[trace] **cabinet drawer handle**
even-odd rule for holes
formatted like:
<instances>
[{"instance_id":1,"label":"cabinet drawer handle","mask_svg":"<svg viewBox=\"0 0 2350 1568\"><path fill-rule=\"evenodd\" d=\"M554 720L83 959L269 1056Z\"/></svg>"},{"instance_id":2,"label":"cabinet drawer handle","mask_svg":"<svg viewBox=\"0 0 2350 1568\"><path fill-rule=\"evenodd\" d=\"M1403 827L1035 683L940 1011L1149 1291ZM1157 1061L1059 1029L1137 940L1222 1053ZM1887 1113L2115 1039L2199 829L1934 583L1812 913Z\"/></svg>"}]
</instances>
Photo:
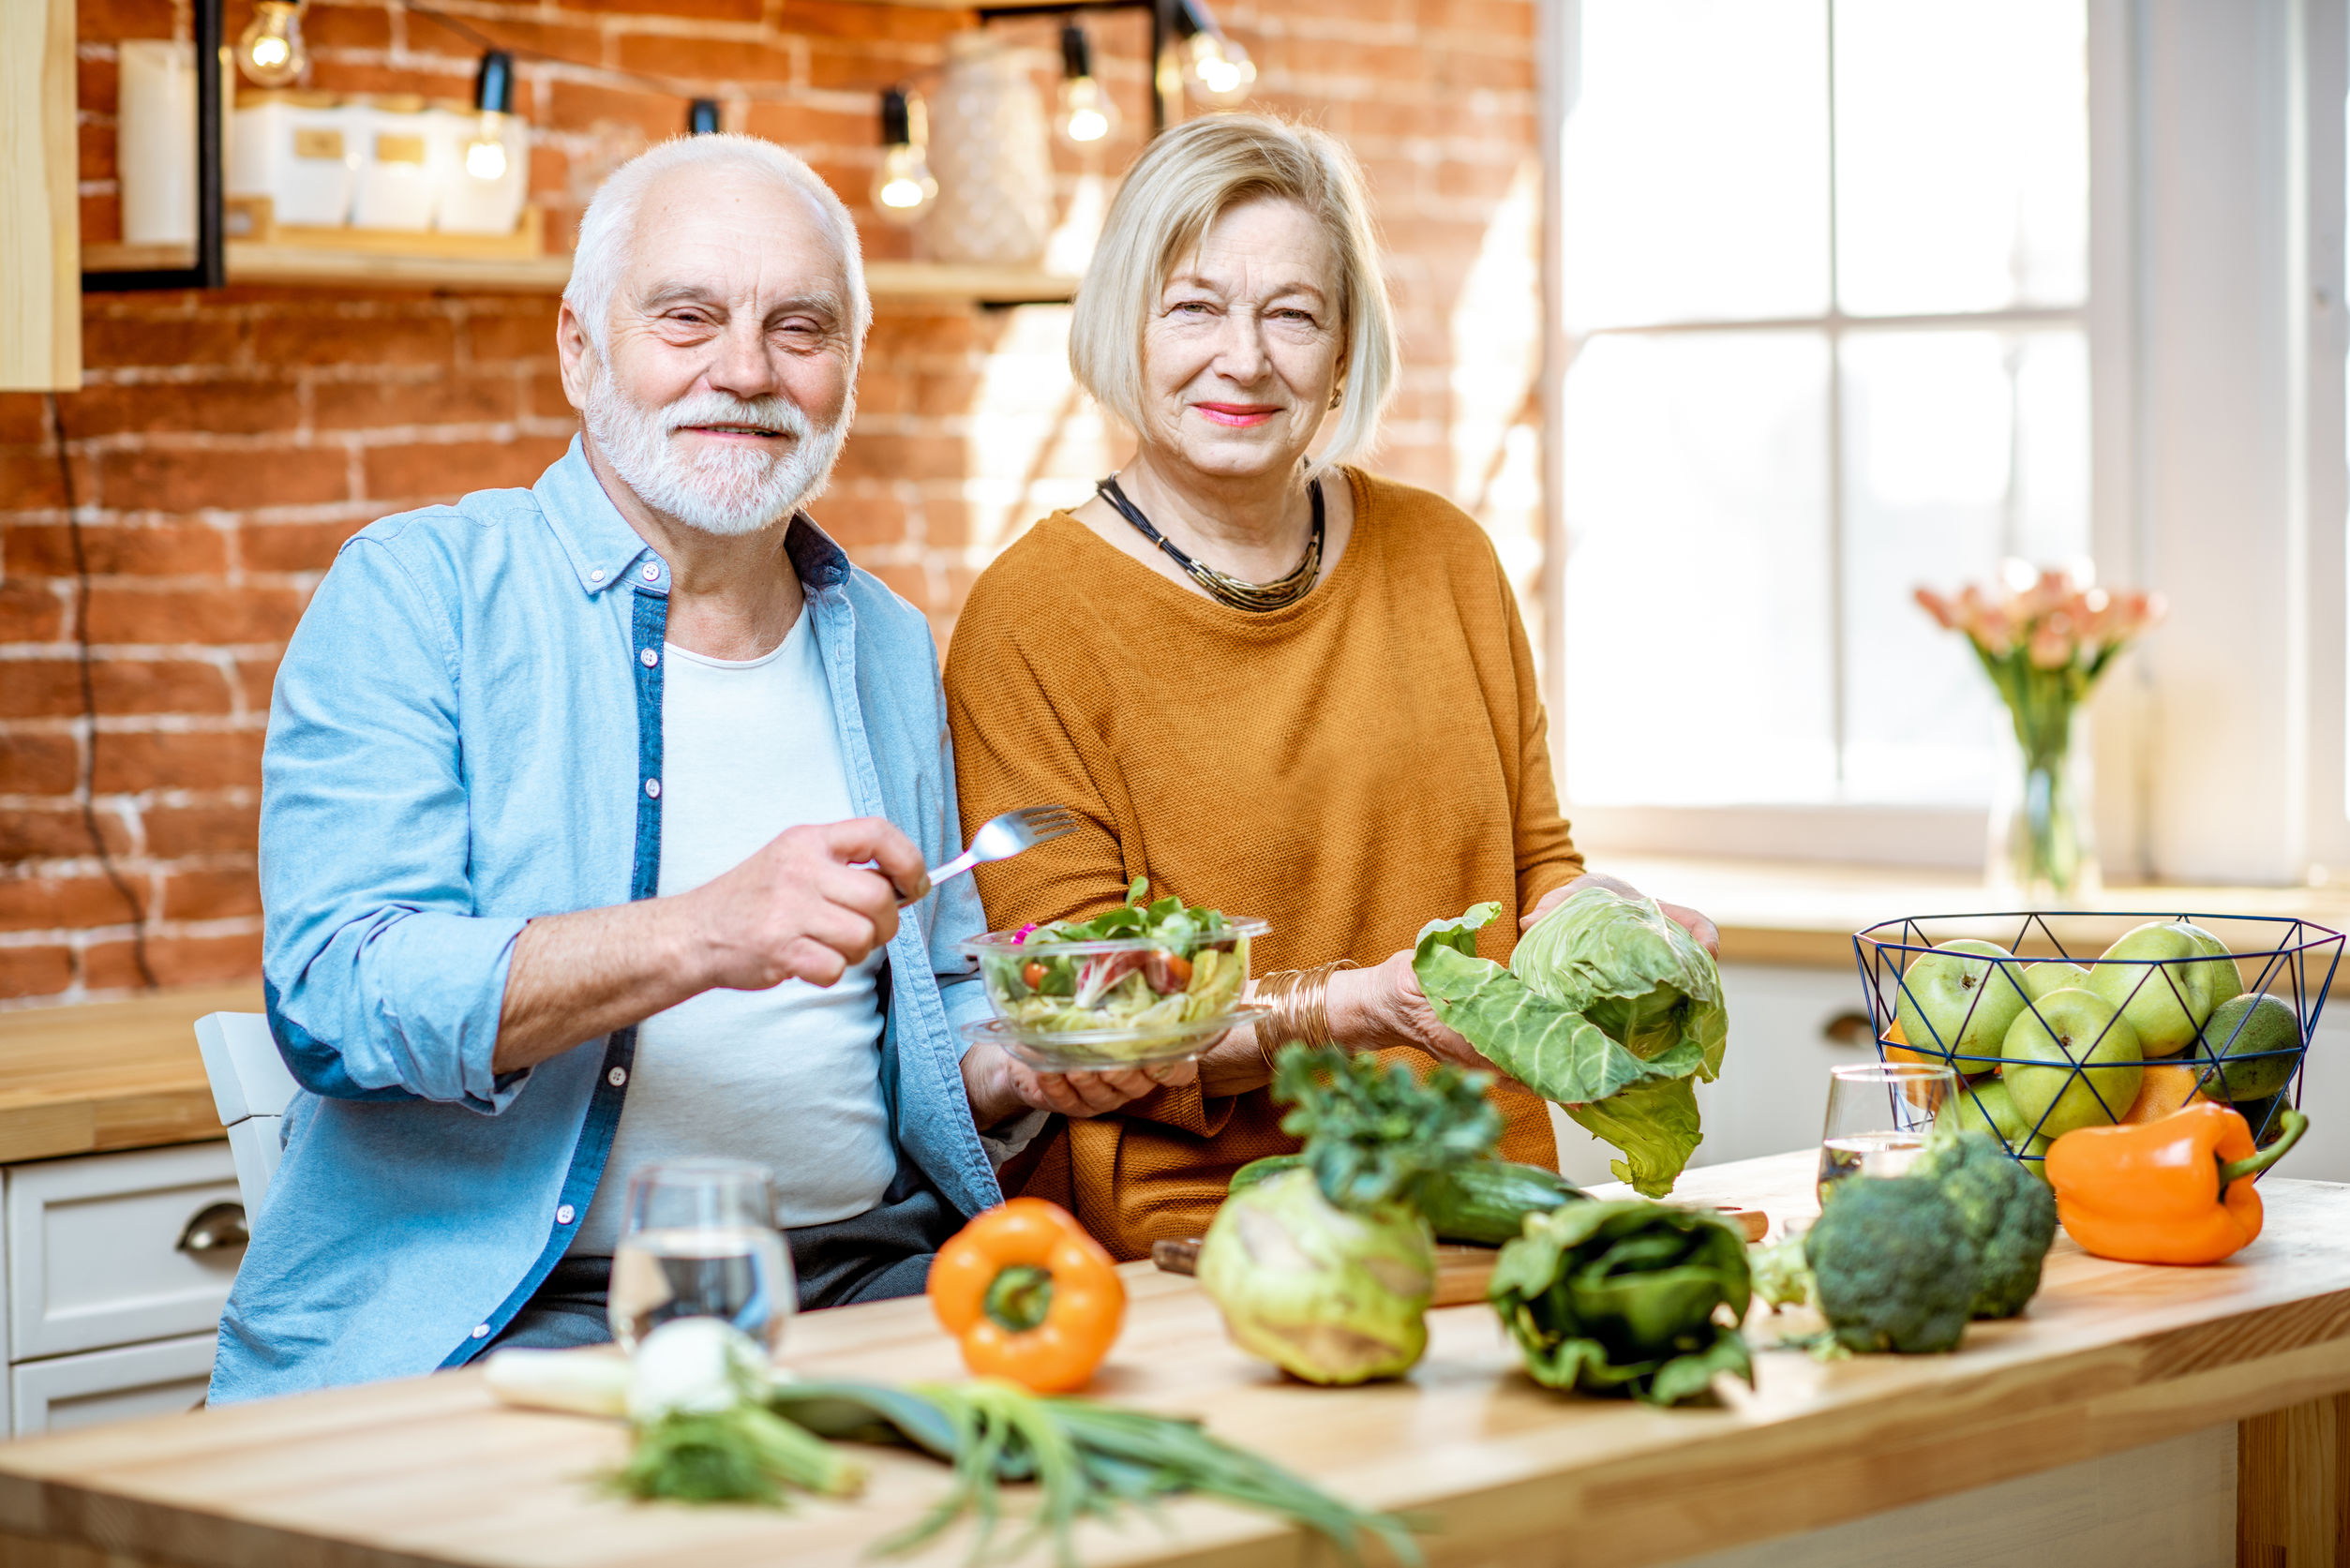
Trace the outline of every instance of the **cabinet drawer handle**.
<instances>
[{"instance_id":1,"label":"cabinet drawer handle","mask_svg":"<svg viewBox=\"0 0 2350 1568\"><path fill-rule=\"evenodd\" d=\"M1821 1026L1821 1037L1825 1042L1841 1047L1853 1047L1870 1043L1875 1040L1874 1023L1868 1014L1856 1010L1848 1010L1833 1017Z\"/></svg>"},{"instance_id":2,"label":"cabinet drawer handle","mask_svg":"<svg viewBox=\"0 0 2350 1568\"><path fill-rule=\"evenodd\" d=\"M250 1239L244 1208L240 1202L223 1202L205 1206L189 1220L175 1245L182 1253L194 1254L244 1247Z\"/></svg>"}]
</instances>

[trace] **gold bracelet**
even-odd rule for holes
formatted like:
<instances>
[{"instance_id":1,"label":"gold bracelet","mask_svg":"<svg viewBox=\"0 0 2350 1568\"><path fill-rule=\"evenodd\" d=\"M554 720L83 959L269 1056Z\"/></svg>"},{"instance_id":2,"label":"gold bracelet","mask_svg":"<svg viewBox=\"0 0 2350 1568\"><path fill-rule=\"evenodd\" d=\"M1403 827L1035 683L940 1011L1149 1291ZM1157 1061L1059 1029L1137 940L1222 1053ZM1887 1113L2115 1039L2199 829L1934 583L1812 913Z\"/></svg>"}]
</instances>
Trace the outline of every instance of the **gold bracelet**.
<instances>
[{"instance_id":1,"label":"gold bracelet","mask_svg":"<svg viewBox=\"0 0 2350 1568\"><path fill-rule=\"evenodd\" d=\"M1255 1038L1268 1073L1274 1069L1273 1049L1294 1041L1312 1048L1335 1044L1328 1022L1329 978L1338 970L1359 967L1352 959L1342 959L1310 968L1274 972L1260 979L1256 998L1272 1008L1255 1026Z\"/></svg>"}]
</instances>

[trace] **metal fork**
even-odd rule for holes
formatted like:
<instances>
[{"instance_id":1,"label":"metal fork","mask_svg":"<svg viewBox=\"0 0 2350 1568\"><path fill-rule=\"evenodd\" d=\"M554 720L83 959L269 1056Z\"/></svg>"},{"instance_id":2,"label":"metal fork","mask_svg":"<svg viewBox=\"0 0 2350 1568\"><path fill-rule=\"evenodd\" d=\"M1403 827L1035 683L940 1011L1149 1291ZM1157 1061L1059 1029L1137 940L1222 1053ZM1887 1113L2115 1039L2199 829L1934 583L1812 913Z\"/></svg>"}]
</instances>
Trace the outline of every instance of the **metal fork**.
<instances>
[{"instance_id":1,"label":"metal fork","mask_svg":"<svg viewBox=\"0 0 2350 1568\"><path fill-rule=\"evenodd\" d=\"M1021 808L991 818L975 833L965 853L927 874L933 888L980 864L1004 859L1075 830L1078 819L1063 805Z\"/></svg>"}]
</instances>

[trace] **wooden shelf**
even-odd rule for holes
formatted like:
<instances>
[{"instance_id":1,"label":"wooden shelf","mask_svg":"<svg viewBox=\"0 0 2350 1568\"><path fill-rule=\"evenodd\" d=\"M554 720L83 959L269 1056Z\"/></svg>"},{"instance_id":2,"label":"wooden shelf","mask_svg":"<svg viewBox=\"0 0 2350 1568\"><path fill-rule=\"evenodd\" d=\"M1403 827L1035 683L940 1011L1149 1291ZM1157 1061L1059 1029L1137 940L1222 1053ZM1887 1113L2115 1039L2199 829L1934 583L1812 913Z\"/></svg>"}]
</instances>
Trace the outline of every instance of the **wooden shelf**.
<instances>
[{"instance_id":1,"label":"wooden shelf","mask_svg":"<svg viewBox=\"0 0 2350 1568\"><path fill-rule=\"evenodd\" d=\"M559 254L524 259L436 257L344 249L327 249L232 240L226 247L230 284L418 289L459 289L558 293L569 280L570 258ZM866 264L868 289L877 300L1006 304L1061 302L1073 297L1077 279L1029 268L876 260ZM88 271L136 270L189 265L189 250L169 246L93 245L83 247L81 264Z\"/></svg>"}]
</instances>

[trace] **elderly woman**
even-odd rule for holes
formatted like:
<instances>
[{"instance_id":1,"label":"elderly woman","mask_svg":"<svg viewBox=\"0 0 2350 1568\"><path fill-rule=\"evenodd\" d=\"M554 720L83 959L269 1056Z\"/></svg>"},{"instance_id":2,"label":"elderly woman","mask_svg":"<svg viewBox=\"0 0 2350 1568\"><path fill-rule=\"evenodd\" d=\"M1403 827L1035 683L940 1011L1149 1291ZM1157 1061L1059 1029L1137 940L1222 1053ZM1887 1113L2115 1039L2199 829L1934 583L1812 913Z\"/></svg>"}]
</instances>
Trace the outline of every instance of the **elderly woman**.
<instances>
[{"instance_id":1,"label":"elderly woman","mask_svg":"<svg viewBox=\"0 0 2350 1568\"><path fill-rule=\"evenodd\" d=\"M1062 801L1084 821L1081 831L977 874L992 926L1080 916L1118 904L1134 875L1189 901L1270 920L1256 959L1281 1008L1176 1072L1040 1076L979 1046L964 1070L982 1128L1042 1108L1063 1116L1025 1160L1025 1190L1066 1204L1118 1257L1140 1257L1160 1237L1200 1234L1240 1163L1294 1147L1266 1092L1271 1049L1293 1038L1477 1062L1474 1049L1436 1021L1413 978L1409 951L1421 924L1491 899L1531 922L1584 873L1556 799L1530 647L1496 551L1474 521L1443 499L1348 465L1372 442L1399 358L1361 179L1348 153L1326 134L1259 117L1218 114L1160 136L1126 178L1076 303L1070 358L1078 380L1136 436L1135 455L1082 507L1043 517L979 578L953 635L946 676L965 832L1005 808ZM1556 1165L1547 1107L1519 1084L1500 1083L1506 1157ZM1519 922L1486 929L1487 954L1504 960Z\"/></svg>"}]
</instances>

